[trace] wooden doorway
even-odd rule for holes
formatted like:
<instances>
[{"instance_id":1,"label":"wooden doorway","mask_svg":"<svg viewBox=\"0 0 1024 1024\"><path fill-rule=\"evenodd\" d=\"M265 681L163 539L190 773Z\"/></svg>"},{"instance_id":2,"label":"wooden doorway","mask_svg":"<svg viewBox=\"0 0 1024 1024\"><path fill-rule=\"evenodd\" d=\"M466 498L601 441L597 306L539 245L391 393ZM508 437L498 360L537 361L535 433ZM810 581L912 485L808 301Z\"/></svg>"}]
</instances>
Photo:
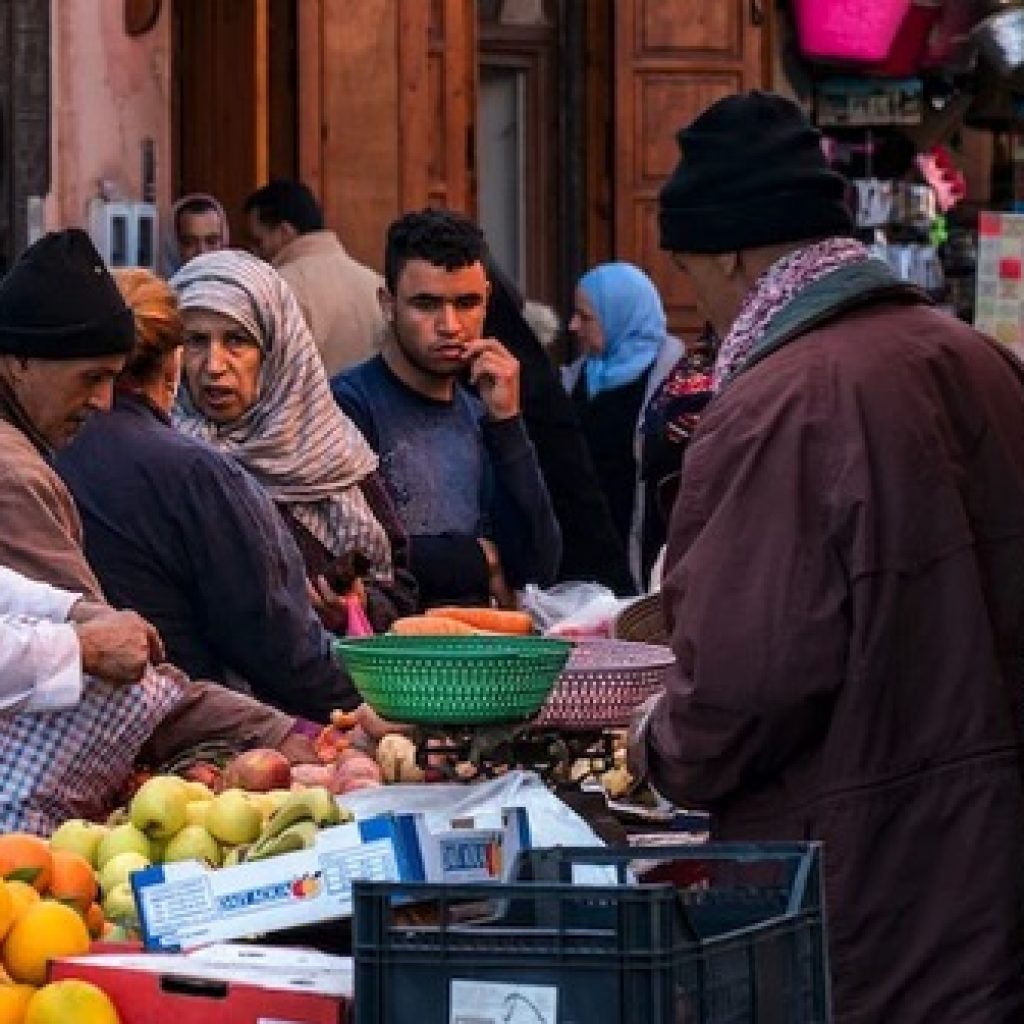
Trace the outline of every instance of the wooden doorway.
<instances>
[{"instance_id":1,"label":"wooden doorway","mask_svg":"<svg viewBox=\"0 0 1024 1024\"><path fill-rule=\"evenodd\" d=\"M174 7L173 143L175 197L195 191L212 193L226 206L234 243L245 244L243 204L248 193L275 177L296 177L298 165L297 69L297 0L177 0Z\"/></svg>"},{"instance_id":2,"label":"wooden doorway","mask_svg":"<svg viewBox=\"0 0 1024 1024\"><path fill-rule=\"evenodd\" d=\"M478 7L478 55L479 87L477 115L478 216L496 259L526 295L555 305L561 299L560 252L559 168L561 164L558 55L562 3L557 0L480 0Z\"/></svg>"}]
</instances>

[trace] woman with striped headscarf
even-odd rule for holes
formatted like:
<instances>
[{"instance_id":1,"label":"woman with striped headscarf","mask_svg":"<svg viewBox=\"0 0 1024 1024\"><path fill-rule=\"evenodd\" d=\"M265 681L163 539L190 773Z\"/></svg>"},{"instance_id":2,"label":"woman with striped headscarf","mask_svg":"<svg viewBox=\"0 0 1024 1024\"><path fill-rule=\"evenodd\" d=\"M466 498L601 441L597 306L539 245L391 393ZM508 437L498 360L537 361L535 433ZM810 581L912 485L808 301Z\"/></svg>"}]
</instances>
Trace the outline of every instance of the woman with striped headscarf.
<instances>
[{"instance_id":1,"label":"woman with striped headscarf","mask_svg":"<svg viewBox=\"0 0 1024 1024\"><path fill-rule=\"evenodd\" d=\"M377 630L385 628L394 617L414 609L416 585L402 567L407 543L377 473L377 456L332 398L319 355L293 293L275 269L250 254L232 249L203 254L188 263L170 280L178 295L185 328L184 377L173 419L181 432L206 440L241 463L270 494L296 538L319 600L318 607L328 624L337 627L338 592L360 587L359 578L365 575L369 618Z\"/></svg>"}]
</instances>

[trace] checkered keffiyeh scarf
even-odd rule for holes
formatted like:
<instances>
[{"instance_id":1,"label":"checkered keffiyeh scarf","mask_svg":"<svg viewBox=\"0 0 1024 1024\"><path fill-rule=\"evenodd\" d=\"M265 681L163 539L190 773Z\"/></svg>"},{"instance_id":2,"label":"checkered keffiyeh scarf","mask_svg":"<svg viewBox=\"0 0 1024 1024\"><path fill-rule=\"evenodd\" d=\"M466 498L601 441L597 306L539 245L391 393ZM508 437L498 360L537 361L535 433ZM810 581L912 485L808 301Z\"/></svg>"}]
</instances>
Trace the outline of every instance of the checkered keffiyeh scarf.
<instances>
[{"instance_id":1,"label":"checkered keffiyeh scarf","mask_svg":"<svg viewBox=\"0 0 1024 1024\"><path fill-rule=\"evenodd\" d=\"M129 776L139 751L159 724L181 698L188 683L183 677L150 668L141 682L133 686L112 686L88 679L78 705L57 713L0 715L0 832L25 831L47 836L70 817L96 818L105 815Z\"/></svg>"},{"instance_id":2,"label":"checkered keffiyeh scarf","mask_svg":"<svg viewBox=\"0 0 1024 1024\"><path fill-rule=\"evenodd\" d=\"M815 282L848 265L868 259L870 254L864 245L851 238L831 238L804 247L782 257L761 274L748 294L734 323L718 352L713 374L712 389L717 395L742 368L765 333L772 319L802 291Z\"/></svg>"},{"instance_id":3,"label":"checkered keffiyeh scarf","mask_svg":"<svg viewBox=\"0 0 1024 1024\"><path fill-rule=\"evenodd\" d=\"M271 265L237 249L202 254L189 262L171 280L182 310L204 309L231 317L255 339L264 353L256 402L233 423L219 425L204 417L183 386L172 418L176 427L185 434L203 439L233 457L335 557L357 550L366 555L377 578L389 578L392 571L390 541L357 484L378 468L377 456L332 397L318 351L291 288Z\"/></svg>"}]
</instances>

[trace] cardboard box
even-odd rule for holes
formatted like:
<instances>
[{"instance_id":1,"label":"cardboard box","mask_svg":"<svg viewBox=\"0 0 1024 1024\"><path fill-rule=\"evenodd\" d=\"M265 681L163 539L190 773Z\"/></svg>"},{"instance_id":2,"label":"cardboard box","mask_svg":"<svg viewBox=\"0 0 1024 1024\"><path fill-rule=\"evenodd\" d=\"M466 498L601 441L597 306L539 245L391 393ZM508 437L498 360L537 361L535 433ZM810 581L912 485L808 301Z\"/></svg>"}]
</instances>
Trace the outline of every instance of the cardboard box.
<instances>
[{"instance_id":1,"label":"cardboard box","mask_svg":"<svg viewBox=\"0 0 1024 1024\"><path fill-rule=\"evenodd\" d=\"M351 958L330 956L308 951L250 946L215 945L191 954L104 954L59 959L51 965L51 979L74 978L90 981L104 990L116 1006L122 1024L166 1024L169 1020L194 1024L269 1024L337 1024L344 1019L353 994L353 968Z\"/></svg>"},{"instance_id":2,"label":"cardboard box","mask_svg":"<svg viewBox=\"0 0 1024 1024\"><path fill-rule=\"evenodd\" d=\"M508 879L519 851L530 846L529 816L523 807L503 809L499 825L486 827L471 819L453 823L455 827L431 833L423 815L385 815L320 831L313 849L215 870L193 861L156 865L134 873L131 877L146 950L178 952L213 943L272 933L352 916L351 884L354 880L464 882Z\"/></svg>"},{"instance_id":3,"label":"cardboard box","mask_svg":"<svg viewBox=\"0 0 1024 1024\"><path fill-rule=\"evenodd\" d=\"M134 873L131 879L147 951L178 951L227 940L253 936L352 915L351 882L356 879L387 881L417 881L425 878L415 818L409 815L387 815L322 830L311 849L213 871L197 861L160 864Z\"/></svg>"},{"instance_id":4,"label":"cardboard box","mask_svg":"<svg viewBox=\"0 0 1024 1024\"><path fill-rule=\"evenodd\" d=\"M425 820L419 816L417 823L420 853L426 880L433 882L460 883L494 880L509 881L518 852L531 846L528 816L524 807L502 809L500 827L481 827L472 819L454 820L450 829L431 833L426 827Z\"/></svg>"}]
</instances>

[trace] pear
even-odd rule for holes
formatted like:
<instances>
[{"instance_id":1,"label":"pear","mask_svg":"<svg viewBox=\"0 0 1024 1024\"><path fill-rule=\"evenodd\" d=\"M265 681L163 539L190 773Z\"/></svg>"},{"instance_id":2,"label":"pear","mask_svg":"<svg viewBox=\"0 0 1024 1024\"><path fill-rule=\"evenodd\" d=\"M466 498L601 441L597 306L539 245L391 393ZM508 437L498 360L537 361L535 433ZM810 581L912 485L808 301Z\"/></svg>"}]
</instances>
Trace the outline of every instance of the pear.
<instances>
[{"instance_id":1,"label":"pear","mask_svg":"<svg viewBox=\"0 0 1024 1024\"><path fill-rule=\"evenodd\" d=\"M153 858L153 849L149 839L129 822L112 828L100 841L96 856L96 868L101 871L108 861L117 855L126 852L136 852L151 862Z\"/></svg>"},{"instance_id":2,"label":"pear","mask_svg":"<svg viewBox=\"0 0 1024 1024\"><path fill-rule=\"evenodd\" d=\"M212 795L209 801L204 799L190 801L186 806L186 827L191 826L205 827L207 814L212 803Z\"/></svg>"},{"instance_id":3,"label":"pear","mask_svg":"<svg viewBox=\"0 0 1024 1024\"><path fill-rule=\"evenodd\" d=\"M200 781L192 780L184 780L184 785L188 794L188 800L191 802L212 800L215 794L206 784Z\"/></svg>"},{"instance_id":4,"label":"pear","mask_svg":"<svg viewBox=\"0 0 1024 1024\"><path fill-rule=\"evenodd\" d=\"M127 926L134 928L139 927L139 917L133 892L129 883L121 882L105 894L102 903L102 909L107 920L123 927Z\"/></svg>"},{"instance_id":5,"label":"pear","mask_svg":"<svg viewBox=\"0 0 1024 1024\"><path fill-rule=\"evenodd\" d=\"M231 845L253 842L260 834L263 823L263 817L259 809L249 799L246 793L239 789L229 789L218 795L211 801L206 817L206 830L219 842Z\"/></svg>"},{"instance_id":6,"label":"pear","mask_svg":"<svg viewBox=\"0 0 1024 1024\"><path fill-rule=\"evenodd\" d=\"M119 885L123 883L128 883L133 872L150 866L151 862L148 858L136 852L128 851L117 855L108 860L99 874L99 882L104 893L108 894Z\"/></svg>"},{"instance_id":7,"label":"pear","mask_svg":"<svg viewBox=\"0 0 1024 1024\"><path fill-rule=\"evenodd\" d=\"M151 839L168 840L186 825L186 806L189 801L189 794L184 781L175 776L160 775L150 778L137 792L130 803L130 816L132 824Z\"/></svg>"},{"instance_id":8,"label":"pear","mask_svg":"<svg viewBox=\"0 0 1024 1024\"><path fill-rule=\"evenodd\" d=\"M164 862L191 860L203 861L212 867L220 866L222 859L221 847L206 829L197 825L188 825L168 842L163 858Z\"/></svg>"},{"instance_id":9,"label":"pear","mask_svg":"<svg viewBox=\"0 0 1024 1024\"><path fill-rule=\"evenodd\" d=\"M82 819L68 819L50 836L50 846L52 850L61 850L76 853L85 859L95 870L99 844L110 830L107 826Z\"/></svg>"}]
</instances>

